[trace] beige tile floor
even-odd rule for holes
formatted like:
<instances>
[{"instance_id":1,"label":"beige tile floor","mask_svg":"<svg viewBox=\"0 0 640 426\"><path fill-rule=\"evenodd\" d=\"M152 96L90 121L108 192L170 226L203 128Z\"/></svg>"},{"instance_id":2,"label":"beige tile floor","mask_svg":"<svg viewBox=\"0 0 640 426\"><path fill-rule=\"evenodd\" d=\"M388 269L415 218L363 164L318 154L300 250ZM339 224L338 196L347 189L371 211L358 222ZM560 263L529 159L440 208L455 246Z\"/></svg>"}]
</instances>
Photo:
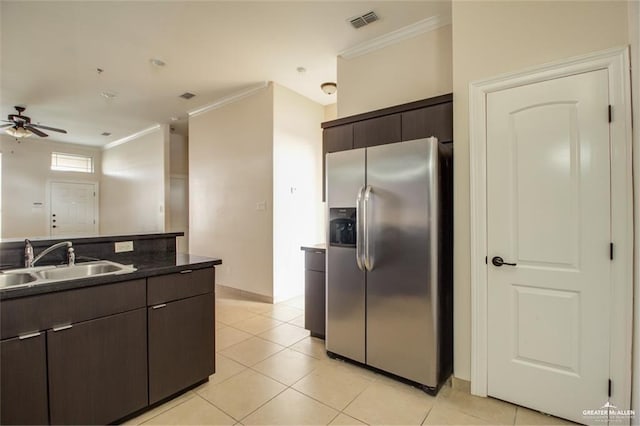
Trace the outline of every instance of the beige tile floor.
<instances>
[{"instance_id":1,"label":"beige tile floor","mask_svg":"<svg viewBox=\"0 0 640 426\"><path fill-rule=\"evenodd\" d=\"M312 338L304 327L304 299L298 298L274 305L245 300L218 291L216 302L216 372L208 382L127 422L129 424L265 425L513 425L558 425L571 423L498 400L472 396L468 392L445 385L435 398L417 389L370 371L326 356L323 340Z\"/></svg>"}]
</instances>

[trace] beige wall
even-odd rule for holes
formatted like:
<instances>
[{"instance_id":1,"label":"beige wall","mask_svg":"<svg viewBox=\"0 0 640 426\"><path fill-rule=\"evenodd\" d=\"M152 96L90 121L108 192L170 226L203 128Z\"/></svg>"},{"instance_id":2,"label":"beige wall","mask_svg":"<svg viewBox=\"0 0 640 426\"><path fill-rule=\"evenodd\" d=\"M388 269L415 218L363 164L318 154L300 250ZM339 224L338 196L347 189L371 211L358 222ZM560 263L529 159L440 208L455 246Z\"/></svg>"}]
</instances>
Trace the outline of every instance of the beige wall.
<instances>
[{"instance_id":1,"label":"beige wall","mask_svg":"<svg viewBox=\"0 0 640 426\"><path fill-rule=\"evenodd\" d=\"M269 297L273 296L273 205L273 87L269 87L251 96L189 118L189 179L190 197L189 201L190 229L189 252L196 254L222 258L224 264L216 270L217 283Z\"/></svg>"},{"instance_id":2,"label":"beige wall","mask_svg":"<svg viewBox=\"0 0 640 426\"><path fill-rule=\"evenodd\" d=\"M470 376L470 309L469 164L468 92L470 82L548 62L622 45L628 44L627 21L627 3L622 1L495 1L453 1L453 64L455 171L454 218L455 225L454 258L454 344L455 376L468 380Z\"/></svg>"},{"instance_id":3,"label":"beige wall","mask_svg":"<svg viewBox=\"0 0 640 426\"><path fill-rule=\"evenodd\" d=\"M640 303L640 208L636 207L634 214L635 227L634 288L635 317L634 326L634 344L633 349L634 353L632 369L634 373L632 388L632 403L631 407L636 413L640 412L640 313L638 308ZM632 70L640 70L640 2L632 0L629 4L629 38L631 45ZM640 194L640 131L636 130L633 134L634 176L634 188L635 206L639 206ZM631 76L634 90L632 94L633 108L633 123L640 123L640 71L635 71Z\"/></svg>"},{"instance_id":4,"label":"beige wall","mask_svg":"<svg viewBox=\"0 0 640 426\"><path fill-rule=\"evenodd\" d=\"M2 238L13 238L49 236L49 186L51 181L67 181L100 182L100 167L101 151L97 148L56 142L35 137L23 139L19 143L12 137L0 135L0 149L2 156ZM94 174L73 172L50 171L52 152L60 152L92 156L94 160Z\"/></svg>"},{"instance_id":5,"label":"beige wall","mask_svg":"<svg viewBox=\"0 0 640 426\"><path fill-rule=\"evenodd\" d=\"M324 114L323 121L329 121L337 119L337 103L333 103L335 104L331 104L324 106Z\"/></svg>"},{"instance_id":6,"label":"beige wall","mask_svg":"<svg viewBox=\"0 0 640 426\"><path fill-rule=\"evenodd\" d=\"M304 257L300 247L306 244L311 244L323 241L324 219L324 212L322 204L322 131L320 124L324 118L324 107L282 86L274 85L273 170L273 233L274 303L304 294Z\"/></svg>"},{"instance_id":7,"label":"beige wall","mask_svg":"<svg viewBox=\"0 0 640 426\"><path fill-rule=\"evenodd\" d=\"M180 231L186 234L182 237L178 237L176 241L178 252L188 252L188 224L189 220L188 213L188 140L185 136L175 133L170 134L169 199L169 225L167 229L170 232L176 232Z\"/></svg>"},{"instance_id":8,"label":"beige wall","mask_svg":"<svg viewBox=\"0 0 640 426\"><path fill-rule=\"evenodd\" d=\"M165 212L167 204L168 160L168 132L165 125L160 128L130 141L105 149L102 153L102 176L100 196L100 234L108 234L147 232L163 232L165 228Z\"/></svg>"},{"instance_id":9,"label":"beige wall","mask_svg":"<svg viewBox=\"0 0 640 426\"><path fill-rule=\"evenodd\" d=\"M350 59L338 57L337 68L338 90L337 114L339 118L448 93L452 92L452 27L449 25L361 56Z\"/></svg>"}]
</instances>

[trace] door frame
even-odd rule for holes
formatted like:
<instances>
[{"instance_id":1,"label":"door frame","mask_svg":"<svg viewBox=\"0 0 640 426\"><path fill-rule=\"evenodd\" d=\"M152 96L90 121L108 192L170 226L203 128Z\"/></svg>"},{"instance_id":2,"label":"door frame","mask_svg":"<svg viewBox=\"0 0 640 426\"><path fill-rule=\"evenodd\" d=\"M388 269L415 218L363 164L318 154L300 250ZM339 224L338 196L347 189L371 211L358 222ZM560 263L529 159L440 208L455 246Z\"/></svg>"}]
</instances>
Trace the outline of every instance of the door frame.
<instances>
[{"instance_id":1,"label":"door frame","mask_svg":"<svg viewBox=\"0 0 640 426\"><path fill-rule=\"evenodd\" d=\"M631 97L629 47L624 46L541 65L524 70L470 83L469 89L470 169L470 208L471 290L471 394L487 397L488 387L488 310L488 267L486 263L487 249L487 184L486 180L487 154L486 126L487 118L486 102L488 93L586 72L607 69L609 78L609 96L614 118L610 125L611 155L611 225L612 238L615 246L615 257L611 264L611 286L612 305L617 309L611 309L610 352L610 375L613 382L612 397L620 409L630 409L632 372L633 283L633 211Z\"/></svg>"},{"instance_id":2,"label":"door frame","mask_svg":"<svg viewBox=\"0 0 640 426\"><path fill-rule=\"evenodd\" d=\"M51 220L52 198L51 200L52 192L52 185L56 183L81 184L89 184L94 186L95 193L94 202L94 214L95 220L94 233L86 236L95 236L99 235L100 224L99 199L100 196L99 191L99 182L92 180L82 180L60 179L47 179L45 199L47 200L46 216L45 219L49 236L52 236L50 218Z\"/></svg>"}]
</instances>

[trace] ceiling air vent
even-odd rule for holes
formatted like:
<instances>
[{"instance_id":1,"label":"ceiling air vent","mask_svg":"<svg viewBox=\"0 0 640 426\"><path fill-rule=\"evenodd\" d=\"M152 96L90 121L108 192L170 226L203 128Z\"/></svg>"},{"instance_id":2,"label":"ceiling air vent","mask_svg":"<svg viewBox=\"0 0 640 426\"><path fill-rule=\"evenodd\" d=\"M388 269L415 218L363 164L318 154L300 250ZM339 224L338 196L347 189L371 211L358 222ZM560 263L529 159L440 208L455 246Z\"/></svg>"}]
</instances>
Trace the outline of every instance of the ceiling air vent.
<instances>
[{"instance_id":1,"label":"ceiling air vent","mask_svg":"<svg viewBox=\"0 0 640 426\"><path fill-rule=\"evenodd\" d=\"M363 15L355 17L349 20L352 26L357 29L376 21L380 19L375 12L371 11Z\"/></svg>"},{"instance_id":2,"label":"ceiling air vent","mask_svg":"<svg viewBox=\"0 0 640 426\"><path fill-rule=\"evenodd\" d=\"M100 134L103 136L109 136L112 134L109 132L104 132Z\"/></svg>"},{"instance_id":3,"label":"ceiling air vent","mask_svg":"<svg viewBox=\"0 0 640 426\"><path fill-rule=\"evenodd\" d=\"M195 94L188 92L186 92L182 94L178 97L180 97L188 100L189 99L193 98L195 95Z\"/></svg>"}]
</instances>

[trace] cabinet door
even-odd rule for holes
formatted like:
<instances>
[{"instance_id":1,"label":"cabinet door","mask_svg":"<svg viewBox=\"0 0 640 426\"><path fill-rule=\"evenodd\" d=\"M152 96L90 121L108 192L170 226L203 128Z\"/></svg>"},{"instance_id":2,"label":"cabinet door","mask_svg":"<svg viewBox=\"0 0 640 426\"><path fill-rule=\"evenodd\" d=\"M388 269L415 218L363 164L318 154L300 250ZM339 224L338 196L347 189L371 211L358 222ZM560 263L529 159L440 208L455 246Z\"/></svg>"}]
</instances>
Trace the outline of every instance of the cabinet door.
<instances>
[{"instance_id":1,"label":"cabinet door","mask_svg":"<svg viewBox=\"0 0 640 426\"><path fill-rule=\"evenodd\" d=\"M46 350L45 335L42 333L35 336L23 339L17 338L0 341L0 424L48 424L48 416L46 357Z\"/></svg>"},{"instance_id":2,"label":"cabinet door","mask_svg":"<svg viewBox=\"0 0 640 426\"><path fill-rule=\"evenodd\" d=\"M50 397L50 415L52 424L108 424L147 406L147 368L146 323L145 308L75 324L70 328L48 331L48 366Z\"/></svg>"},{"instance_id":3,"label":"cabinet door","mask_svg":"<svg viewBox=\"0 0 640 426\"><path fill-rule=\"evenodd\" d=\"M429 136L435 136L439 142L451 142L453 139L453 102L445 103L402 113L402 141L431 137Z\"/></svg>"},{"instance_id":4,"label":"cabinet door","mask_svg":"<svg viewBox=\"0 0 640 426\"><path fill-rule=\"evenodd\" d=\"M401 141L401 114L394 114L392 115L375 118L354 123L354 148L362 148L366 147L399 142Z\"/></svg>"},{"instance_id":5,"label":"cabinet door","mask_svg":"<svg viewBox=\"0 0 640 426\"><path fill-rule=\"evenodd\" d=\"M322 181L323 189L322 193L323 197L322 200L324 201L326 196L325 192L326 178L325 180L326 166L326 154L329 153L353 149L353 124L347 124L345 125L327 128L323 130L323 143L322 166L322 173L323 177Z\"/></svg>"},{"instance_id":6,"label":"cabinet door","mask_svg":"<svg viewBox=\"0 0 640 426\"><path fill-rule=\"evenodd\" d=\"M153 404L207 378L214 373L215 344L214 337L214 293L206 294L164 304L159 304L148 309L149 373L149 403Z\"/></svg>"},{"instance_id":7,"label":"cabinet door","mask_svg":"<svg viewBox=\"0 0 640 426\"><path fill-rule=\"evenodd\" d=\"M311 331L311 336L325 338L325 305L326 301L325 290L325 273L311 270L305 270L305 328Z\"/></svg>"}]
</instances>

